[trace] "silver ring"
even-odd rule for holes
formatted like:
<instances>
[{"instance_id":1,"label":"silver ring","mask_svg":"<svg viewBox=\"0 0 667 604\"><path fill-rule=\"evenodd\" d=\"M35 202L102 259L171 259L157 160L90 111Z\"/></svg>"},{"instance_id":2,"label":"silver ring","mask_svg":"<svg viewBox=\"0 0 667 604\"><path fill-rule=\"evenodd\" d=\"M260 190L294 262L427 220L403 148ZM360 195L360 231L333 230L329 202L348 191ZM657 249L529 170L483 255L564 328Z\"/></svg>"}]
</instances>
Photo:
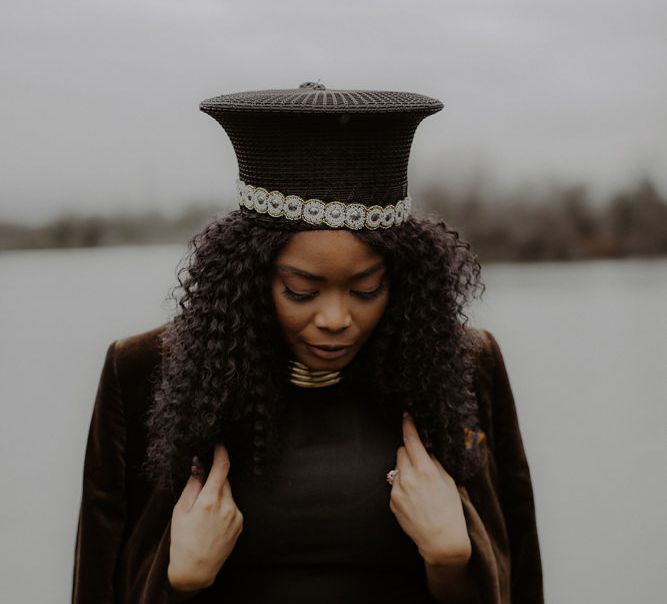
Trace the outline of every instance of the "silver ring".
<instances>
[{"instance_id":1,"label":"silver ring","mask_svg":"<svg viewBox=\"0 0 667 604\"><path fill-rule=\"evenodd\" d=\"M387 473L386 478L387 482L392 486L394 482L398 475L398 470L396 469L392 469Z\"/></svg>"}]
</instances>

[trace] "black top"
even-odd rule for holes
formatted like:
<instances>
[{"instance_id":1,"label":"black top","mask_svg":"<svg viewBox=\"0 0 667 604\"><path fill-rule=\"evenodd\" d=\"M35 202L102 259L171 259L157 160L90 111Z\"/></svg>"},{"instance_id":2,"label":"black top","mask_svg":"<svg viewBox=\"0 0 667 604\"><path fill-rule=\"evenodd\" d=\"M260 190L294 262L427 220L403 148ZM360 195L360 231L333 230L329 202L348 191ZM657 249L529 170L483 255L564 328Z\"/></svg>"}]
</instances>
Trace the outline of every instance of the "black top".
<instances>
[{"instance_id":1,"label":"black top","mask_svg":"<svg viewBox=\"0 0 667 604\"><path fill-rule=\"evenodd\" d=\"M288 405L279 423L285 445L275 470L278 479L273 487L255 487L230 468L229 479L234 500L244 516L244 527L232 553L223 566L212 589L213 601L241 603L289 602L293 604L318 602L323 603L400 603L434 602L427 589L424 563L414 543L403 531L389 507L391 485L386 482L386 473L395 466L397 448L402 445L401 423L390 419L343 379L339 384L322 388L303 388L290 385Z\"/></svg>"}]
</instances>

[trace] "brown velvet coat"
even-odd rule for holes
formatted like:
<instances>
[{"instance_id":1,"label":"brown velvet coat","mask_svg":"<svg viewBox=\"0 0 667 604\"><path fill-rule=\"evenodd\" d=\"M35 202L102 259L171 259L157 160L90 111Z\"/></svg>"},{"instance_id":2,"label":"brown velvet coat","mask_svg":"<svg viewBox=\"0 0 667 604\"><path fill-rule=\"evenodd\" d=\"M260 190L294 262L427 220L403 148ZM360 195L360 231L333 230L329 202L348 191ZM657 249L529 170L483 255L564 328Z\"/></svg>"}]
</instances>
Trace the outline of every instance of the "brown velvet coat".
<instances>
[{"instance_id":1,"label":"brown velvet coat","mask_svg":"<svg viewBox=\"0 0 667 604\"><path fill-rule=\"evenodd\" d=\"M177 600L167 581L171 513L177 498L152 488L137 472L148 441L144 422L150 398L149 376L160 361L159 334L164 325L150 331L112 342L107 350L91 419L84 464L81 504L75 546L72 595L72 604L160 604ZM480 425L487 437L481 444L486 450L485 463L480 471L459 487L473 552L471 561L480 604L543 603L542 573L532 486L513 397L500 348L493 335L486 330L469 329L477 348L476 392L480 410ZM189 599L189 603L206 602L206 589Z\"/></svg>"}]
</instances>

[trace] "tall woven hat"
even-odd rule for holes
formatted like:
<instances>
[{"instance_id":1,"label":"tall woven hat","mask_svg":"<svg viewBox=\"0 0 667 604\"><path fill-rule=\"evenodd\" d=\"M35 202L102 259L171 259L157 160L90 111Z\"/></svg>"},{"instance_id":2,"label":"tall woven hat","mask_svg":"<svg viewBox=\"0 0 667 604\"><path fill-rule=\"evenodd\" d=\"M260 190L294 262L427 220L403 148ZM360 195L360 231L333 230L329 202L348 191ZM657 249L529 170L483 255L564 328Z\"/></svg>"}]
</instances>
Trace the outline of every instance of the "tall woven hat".
<instances>
[{"instance_id":1,"label":"tall woven hat","mask_svg":"<svg viewBox=\"0 0 667 604\"><path fill-rule=\"evenodd\" d=\"M421 119L444 108L439 100L411 92L326 89L322 83L305 82L295 89L247 91L218 96L202 101L200 109L217 120L228 134L234 148L239 168L237 187L240 209L246 216L269 227L297 230L324 228L372 229L398 227L409 217L412 203L407 188L408 161L414 133Z\"/></svg>"}]
</instances>

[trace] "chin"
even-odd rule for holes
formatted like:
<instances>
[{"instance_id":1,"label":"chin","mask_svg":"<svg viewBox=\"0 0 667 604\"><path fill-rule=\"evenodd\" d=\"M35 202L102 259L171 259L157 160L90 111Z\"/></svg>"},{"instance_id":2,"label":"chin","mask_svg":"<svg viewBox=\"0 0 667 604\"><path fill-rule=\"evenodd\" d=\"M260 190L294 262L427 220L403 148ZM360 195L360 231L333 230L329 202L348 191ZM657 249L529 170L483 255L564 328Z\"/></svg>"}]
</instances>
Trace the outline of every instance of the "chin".
<instances>
[{"instance_id":1,"label":"chin","mask_svg":"<svg viewBox=\"0 0 667 604\"><path fill-rule=\"evenodd\" d=\"M350 363L351 359L343 359L329 360L315 359L305 362L309 369L316 371L337 371L341 370Z\"/></svg>"}]
</instances>

